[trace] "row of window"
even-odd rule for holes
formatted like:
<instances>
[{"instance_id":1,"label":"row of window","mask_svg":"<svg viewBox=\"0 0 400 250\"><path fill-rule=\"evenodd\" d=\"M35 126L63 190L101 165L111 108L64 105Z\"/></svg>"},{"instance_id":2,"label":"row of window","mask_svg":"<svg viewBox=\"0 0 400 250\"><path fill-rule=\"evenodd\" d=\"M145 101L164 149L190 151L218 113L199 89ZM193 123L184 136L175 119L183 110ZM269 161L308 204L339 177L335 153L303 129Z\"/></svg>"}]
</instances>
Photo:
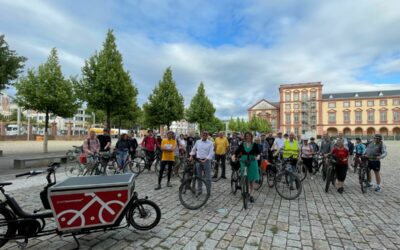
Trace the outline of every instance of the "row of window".
<instances>
[{"instance_id":1,"label":"row of window","mask_svg":"<svg viewBox=\"0 0 400 250\"><path fill-rule=\"evenodd\" d=\"M293 120L295 124L301 123L300 122L300 114L298 113L294 113L293 116L294 119ZM290 124L291 122L291 114L286 112L285 117L286 124ZM315 115L311 115L310 117L310 121L311 123L315 123L316 119L316 116Z\"/></svg>"},{"instance_id":2,"label":"row of window","mask_svg":"<svg viewBox=\"0 0 400 250\"><path fill-rule=\"evenodd\" d=\"M400 99L398 98L394 99L392 99L392 104L396 106L399 106L400 104ZM344 108L352 107L351 106L351 102L349 101L343 101L342 104ZM367 100L367 107L373 107L375 104L374 100ZM336 108L336 102L333 101L328 103L328 107L331 108ZM385 98L384 100L380 100L379 103L380 106L387 106L387 101ZM362 102L360 99L359 101L355 101L354 104L355 107L362 107Z\"/></svg>"},{"instance_id":3,"label":"row of window","mask_svg":"<svg viewBox=\"0 0 400 250\"><path fill-rule=\"evenodd\" d=\"M367 111L367 122L372 123L376 122L375 121L375 112L373 111ZM362 111L355 111L354 114L355 123L362 123ZM350 123L351 118L350 111L344 111L343 114L343 122L346 123ZM387 122L387 111L379 111L379 114L380 122ZM329 113L328 114L328 122L331 123L336 123L336 114L335 112L331 112ZM394 109L393 114L393 122L400 122L400 111Z\"/></svg>"},{"instance_id":4,"label":"row of window","mask_svg":"<svg viewBox=\"0 0 400 250\"><path fill-rule=\"evenodd\" d=\"M315 102L311 102L310 105L304 104L303 104L301 108L303 109L307 109L309 108L314 109L316 108L316 104ZM293 109L298 110L300 108L300 104L298 103L294 103L293 105ZM290 103L286 103L285 106L285 110L290 110L292 106Z\"/></svg>"},{"instance_id":5,"label":"row of window","mask_svg":"<svg viewBox=\"0 0 400 250\"><path fill-rule=\"evenodd\" d=\"M300 92L293 92L293 97L293 101L299 101L300 95L301 93L301 100L304 101L308 101L309 99L308 91L307 91ZM285 101L292 101L291 94L292 96L292 93L290 92L285 92ZM310 91L310 97L311 99L315 99L316 97L316 91Z\"/></svg>"}]
</instances>

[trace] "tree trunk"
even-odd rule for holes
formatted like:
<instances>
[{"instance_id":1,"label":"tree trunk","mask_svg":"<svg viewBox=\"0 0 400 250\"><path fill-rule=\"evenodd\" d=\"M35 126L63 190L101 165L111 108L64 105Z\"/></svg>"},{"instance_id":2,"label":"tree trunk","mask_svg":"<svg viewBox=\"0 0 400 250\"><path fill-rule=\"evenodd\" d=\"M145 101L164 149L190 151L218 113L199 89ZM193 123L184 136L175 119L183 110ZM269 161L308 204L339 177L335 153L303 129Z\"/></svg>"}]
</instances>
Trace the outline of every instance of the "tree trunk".
<instances>
[{"instance_id":1,"label":"tree trunk","mask_svg":"<svg viewBox=\"0 0 400 250\"><path fill-rule=\"evenodd\" d=\"M43 144L43 152L46 153L48 152L48 130L49 116L49 112L50 111L46 110L45 123L45 128Z\"/></svg>"}]
</instances>

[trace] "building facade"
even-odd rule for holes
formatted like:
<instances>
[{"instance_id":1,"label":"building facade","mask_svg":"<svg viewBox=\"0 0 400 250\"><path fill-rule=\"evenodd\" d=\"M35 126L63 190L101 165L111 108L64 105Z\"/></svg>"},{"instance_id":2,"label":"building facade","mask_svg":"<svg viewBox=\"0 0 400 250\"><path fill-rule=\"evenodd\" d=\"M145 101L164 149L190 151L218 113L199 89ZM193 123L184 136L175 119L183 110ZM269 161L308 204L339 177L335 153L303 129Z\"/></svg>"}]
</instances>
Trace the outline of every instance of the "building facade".
<instances>
[{"instance_id":1,"label":"building facade","mask_svg":"<svg viewBox=\"0 0 400 250\"><path fill-rule=\"evenodd\" d=\"M360 136L371 135L379 133L385 136L400 136L400 90L375 91L361 92L337 93L330 93L324 94L322 90L323 86L320 82L314 82L310 83L287 84L279 86L280 100L278 103L261 100L248 109L249 118L256 115L265 119L272 124L276 123L276 130L280 130L284 132L293 132L297 134L302 134L321 135L325 133L334 136L342 134L348 136Z\"/></svg>"}]
</instances>

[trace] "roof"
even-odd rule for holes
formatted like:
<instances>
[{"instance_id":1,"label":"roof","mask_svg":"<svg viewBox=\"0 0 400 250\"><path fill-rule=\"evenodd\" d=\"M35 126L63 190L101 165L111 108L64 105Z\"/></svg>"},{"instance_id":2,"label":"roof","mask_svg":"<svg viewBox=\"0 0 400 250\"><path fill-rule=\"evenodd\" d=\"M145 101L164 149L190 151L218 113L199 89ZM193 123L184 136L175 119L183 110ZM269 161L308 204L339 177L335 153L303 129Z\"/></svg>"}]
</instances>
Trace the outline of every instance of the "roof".
<instances>
[{"instance_id":1,"label":"roof","mask_svg":"<svg viewBox=\"0 0 400 250\"><path fill-rule=\"evenodd\" d=\"M265 99L262 99L260 100L248 109L249 112L249 110L258 109L269 109L273 107L279 109L279 102L270 102Z\"/></svg>"},{"instance_id":2,"label":"roof","mask_svg":"<svg viewBox=\"0 0 400 250\"><path fill-rule=\"evenodd\" d=\"M301 88L314 87L318 87L322 86L321 82L309 82L305 83L301 83L287 84L282 84L280 85L280 89L283 88L283 89L290 88Z\"/></svg>"},{"instance_id":3,"label":"roof","mask_svg":"<svg viewBox=\"0 0 400 250\"><path fill-rule=\"evenodd\" d=\"M364 98L379 97L396 96L400 96L400 90L384 90L382 91L376 91L358 92L338 93L330 93L324 94L322 95L322 99L332 99L351 98Z\"/></svg>"}]
</instances>

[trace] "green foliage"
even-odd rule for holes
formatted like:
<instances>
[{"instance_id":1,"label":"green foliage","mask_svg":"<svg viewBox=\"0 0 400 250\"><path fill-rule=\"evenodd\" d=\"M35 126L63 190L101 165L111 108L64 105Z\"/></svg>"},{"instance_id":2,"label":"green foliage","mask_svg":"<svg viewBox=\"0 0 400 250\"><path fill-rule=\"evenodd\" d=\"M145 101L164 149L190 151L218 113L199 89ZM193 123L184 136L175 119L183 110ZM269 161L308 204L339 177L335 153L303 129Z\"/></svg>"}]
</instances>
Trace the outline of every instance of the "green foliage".
<instances>
[{"instance_id":1,"label":"green foliage","mask_svg":"<svg viewBox=\"0 0 400 250\"><path fill-rule=\"evenodd\" d=\"M236 122L231 116L231 118L228 124L228 129L231 131L238 131L238 127Z\"/></svg>"},{"instance_id":2,"label":"green foliage","mask_svg":"<svg viewBox=\"0 0 400 250\"><path fill-rule=\"evenodd\" d=\"M17 110L13 110L9 118L7 119L11 122L17 122L18 118L18 112ZM27 121L27 117L21 112L21 122L25 122Z\"/></svg>"},{"instance_id":3,"label":"green foliage","mask_svg":"<svg viewBox=\"0 0 400 250\"><path fill-rule=\"evenodd\" d=\"M107 126L111 127L111 120L112 116L116 116L120 118L127 113L134 113L138 109L136 98L138 94L137 88L133 84L129 72L125 71L123 67L123 59L121 54L118 50L115 41L115 37L110 29L107 34L105 42L103 44L103 48L99 53L95 52L95 54L86 61L82 71L82 79L74 82L79 90L80 98L88 103L88 106L96 110L101 110L105 112ZM129 116L129 118L124 117L124 119L134 119L134 116Z\"/></svg>"},{"instance_id":4,"label":"green foliage","mask_svg":"<svg viewBox=\"0 0 400 250\"><path fill-rule=\"evenodd\" d=\"M176 84L172 76L172 72L171 68L167 68L164 73L163 78L155 88L152 94L148 97L148 102L143 105L144 116L145 124L153 128L159 128L160 125L167 125L168 129L172 122L180 120L184 118L184 100L182 95L177 91Z\"/></svg>"},{"instance_id":5,"label":"green foliage","mask_svg":"<svg viewBox=\"0 0 400 250\"><path fill-rule=\"evenodd\" d=\"M5 89L8 85L12 85L12 81L16 79L21 72L25 62L27 58L20 56L18 56L14 50L10 50L8 45L5 40L4 35L0 35L0 90Z\"/></svg>"},{"instance_id":6,"label":"green foliage","mask_svg":"<svg viewBox=\"0 0 400 250\"><path fill-rule=\"evenodd\" d=\"M215 121L214 115L216 111L212 103L206 95L204 85L201 81L196 94L192 99L189 107L186 113L187 120L192 123L198 123L201 131L205 129L211 124Z\"/></svg>"},{"instance_id":7,"label":"green foliage","mask_svg":"<svg viewBox=\"0 0 400 250\"><path fill-rule=\"evenodd\" d=\"M203 123L203 127L202 130L207 130L210 134L219 132L220 131L224 131L225 129L225 125L221 120L216 117L212 117L211 121Z\"/></svg>"},{"instance_id":8,"label":"green foliage","mask_svg":"<svg viewBox=\"0 0 400 250\"><path fill-rule=\"evenodd\" d=\"M265 120L259 117L253 116L249 122L248 124L248 128L253 131L257 131L263 133L267 133L272 131L271 128L270 124Z\"/></svg>"},{"instance_id":9,"label":"green foliage","mask_svg":"<svg viewBox=\"0 0 400 250\"><path fill-rule=\"evenodd\" d=\"M28 70L27 76L20 79L15 86L17 90L16 99L17 103L22 107L44 113L46 114L45 125L45 134L47 135L49 119L50 114L65 117L72 117L80 105L77 100L71 80L66 80L62 73L57 54L57 51L54 47L51 51L47 61L38 67L37 71L32 69ZM44 152L47 152L47 136L45 136L44 147Z\"/></svg>"}]
</instances>

